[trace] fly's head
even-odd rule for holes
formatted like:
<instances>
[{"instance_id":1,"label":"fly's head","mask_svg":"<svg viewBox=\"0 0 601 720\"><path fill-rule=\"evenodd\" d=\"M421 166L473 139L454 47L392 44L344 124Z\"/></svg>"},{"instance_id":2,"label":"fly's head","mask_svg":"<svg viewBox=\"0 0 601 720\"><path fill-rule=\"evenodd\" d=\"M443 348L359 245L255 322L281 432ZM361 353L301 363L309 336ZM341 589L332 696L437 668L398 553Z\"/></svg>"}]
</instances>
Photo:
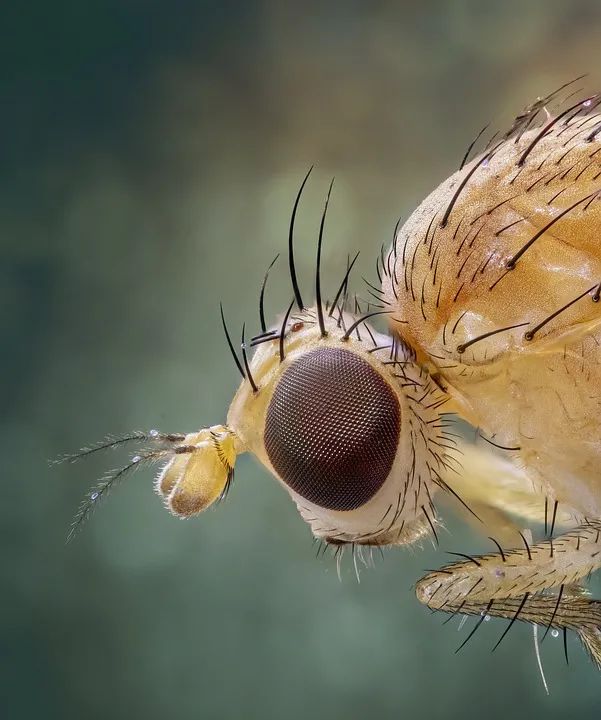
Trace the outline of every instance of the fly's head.
<instances>
[{"instance_id":1,"label":"fly's head","mask_svg":"<svg viewBox=\"0 0 601 720\"><path fill-rule=\"evenodd\" d=\"M75 526L85 518L99 498L126 472L145 463L163 462L155 486L171 513L186 518L204 510L226 494L232 479L237 454L250 451L283 484L315 536L333 545L356 544L379 545L411 543L435 529L437 518L433 503L434 494L439 487L448 488L443 476L454 467L454 442L441 409L448 397L416 361L412 349L397 339L374 330L367 321L377 315L392 315L393 309L382 301L362 309L357 299L350 309L347 290L349 276L356 259L351 262L332 302L322 302L319 267L329 192L320 224L315 281L315 305L305 306L296 277L293 242L295 214L308 173L294 203L289 234L289 264L294 300L275 325L268 329L263 312L264 281L260 297L261 333L247 340L243 328L241 347L237 352L221 311L225 335L242 380L229 409L226 423L188 434L136 434L81 451L76 457L132 439L148 445L125 467L108 476L86 497Z\"/></svg>"},{"instance_id":2,"label":"fly's head","mask_svg":"<svg viewBox=\"0 0 601 720\"><path fill-rule=\"evenodd\" d=\"M320 325L317 306L285 316L277 327L254 339L256 350L247 367L247 377L236 393L228 414L227 425L238 439L243 449L253 453L287 490L316 537L333 544L356 543L374 545L411 542L424 533L435 521L430 499L438 481L435 458L427 456L426 439L436 423L436 411L429 413L424 407L443 401L442 392L419 372L409 349L370 327L363 318L331 306ZM418 402L424 394L429 401Z\"/></svg>"}]
</instances>

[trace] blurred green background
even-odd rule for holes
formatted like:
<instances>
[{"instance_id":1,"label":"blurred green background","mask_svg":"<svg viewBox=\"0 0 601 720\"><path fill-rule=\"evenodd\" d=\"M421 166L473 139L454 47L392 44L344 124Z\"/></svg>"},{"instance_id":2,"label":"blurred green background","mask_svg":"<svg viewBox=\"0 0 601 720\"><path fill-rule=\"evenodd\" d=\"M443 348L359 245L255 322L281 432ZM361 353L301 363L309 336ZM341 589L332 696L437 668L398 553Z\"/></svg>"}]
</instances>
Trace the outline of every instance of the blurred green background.
<instances>
[{"instance_id":1,"label":"blurred green background","mask_svg":"<svg viewBox=\"0 0 601 720\"><path fill-rule=\"evenodd\" d=\"M116 490L73 543L65 547L65 535L81 497L101 473L128 458L115 452L80 463L49 468L46 460L106 435L151 427L184 432L222 421L238 380L220 329L217 304L222 300L236 334L243 321L256 330L258 289L267 263L284 247L292 199L309 164L318 164L300 210L298 256L303 286L309 294L319 216L330 175L337 177L324 252L324 283L332 292L351 251L362 250L360 273L371 276L379 244L389 242L394 224L457 166L471 138L487 122L503 126L530 101L583 72L591 72L586 87L600 85L601 8L597 0L474 2L219 2L175 0L46 1L3 4L0 13L0 204L1 272L3 494L1 527L0 710L1 718L263 718L349 720L356 718L598 718L601 680L574 638L570 641L571 665L566 669L560 641L549 637L542 649L552 696L546 698L536 669L530 628L515 627L494 656L489 651L505 625L492 620L458 656L453 653L472 625L447 624L418 605L410 588L423 570L446 561L445 550L478 551L490 547L450 517L441 550L390 551L357 581L347 561L340 583L331 557L316 559L309 532L284 491L249 458L242 457L228 502L196 519L181 523L166 513L152 490L152 472L140 472ZM281 312L291 295L283 262L268 292L269 313Z\"/></svg>"}]
</instances>

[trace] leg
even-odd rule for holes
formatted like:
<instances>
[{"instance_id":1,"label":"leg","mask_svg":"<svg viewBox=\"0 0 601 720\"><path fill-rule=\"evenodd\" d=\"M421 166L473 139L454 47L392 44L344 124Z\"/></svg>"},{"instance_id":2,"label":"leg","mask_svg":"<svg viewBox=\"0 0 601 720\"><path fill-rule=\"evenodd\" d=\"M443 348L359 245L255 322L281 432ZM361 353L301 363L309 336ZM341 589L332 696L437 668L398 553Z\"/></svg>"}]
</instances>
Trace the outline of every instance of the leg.
<instances>
[{"instance_id":1,"label":"leg","mask_svg":"<svg viewBox=\"0 0 601 720\"><path fill-rule=\"evenodd\" d=\"M511 620L510 627L516 619L558 628L575 630L601 670L601 603L583 596L572 588L583 578L601 567L601 521L590 521L585 524L555 539L530 545L524 539L524 547L493 554L468 558L462 562L451 564L427 575L418 582L416 589L418 599L432 609L448 612L505 617Z\"/></svg>"}]
</instances>

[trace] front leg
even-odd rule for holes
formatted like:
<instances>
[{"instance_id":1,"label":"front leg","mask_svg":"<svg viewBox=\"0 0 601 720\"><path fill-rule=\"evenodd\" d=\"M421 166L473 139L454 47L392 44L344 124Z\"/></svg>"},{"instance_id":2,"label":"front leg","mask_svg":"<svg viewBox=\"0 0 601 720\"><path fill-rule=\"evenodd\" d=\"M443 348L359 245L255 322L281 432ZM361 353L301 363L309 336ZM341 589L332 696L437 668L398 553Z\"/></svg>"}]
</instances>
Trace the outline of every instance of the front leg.
<instances>
[{"instance_id":1,"label":"front leg","mask_svg":"<svg viewBox=\"0 0 601 720\"><path fill-rule=\"evenodd\" d=\"M416 592L418 599L433 610L482 616L489 615L511 619L508 629L517 619L550 627L575 630L595 663L601 670L601 603L571 589L583 578L601 567L601 521L595 519L557 538L531 545L524 540L524 547L476 557L448 565L427 575L417 583Z\"/></svg>"}]
</instances>

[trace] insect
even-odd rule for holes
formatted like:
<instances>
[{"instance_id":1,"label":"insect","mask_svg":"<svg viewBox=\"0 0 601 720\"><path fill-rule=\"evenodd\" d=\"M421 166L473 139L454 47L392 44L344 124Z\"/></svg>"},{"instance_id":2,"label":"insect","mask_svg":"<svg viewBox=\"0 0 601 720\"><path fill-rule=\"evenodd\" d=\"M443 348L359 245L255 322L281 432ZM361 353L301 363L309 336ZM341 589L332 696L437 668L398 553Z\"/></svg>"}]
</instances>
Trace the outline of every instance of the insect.
<instances>
[{"instance_id":1,"label":"insect","mask_svg":"<svg viewBox=\"0 0 601 720\"><path fill-rule=\"evenodd\" d=\"M439 497L446 496L497 546L493 554L469 556L428 574L415 586L418 600L434 610L480 617L472 634L489 615L508 619L503 638L518 619L552 632L574 630L601 670L601 602L590 598L582 583L601 566L600 408L601 404L601 141L601 94L565 101L553 115L547 109L569 85L527 106L509 129L447 179L395 230L391 247L379 255L377 265L381 287L367 285L372 299L367 305L350 297L349 284L356 257L349 262L336 294L327 302L321 288L320 263L331 185L325 202L317 241L315 281L310 304L299 286L294 262L294 225L308 172L293 203L288 240L288 265L292 289L291 302L274 325L267 324L263 307L269 269L259 293L260 333L247 338L244 326L238 348L220 311L226 340L242 380L229 409L226 422L185 434L152 431L111 439L66 458L74 460L109 447L136 442L140 449L127 465L103 478L84 500L73 526L76 530L100 500L126 474L142 465L162 464L154 486L173 515L186 518L198 514L227 494L238 454L250 451L286 489L314 536L341 553L391 545L408 545L428 536L437 537ZM470 423L491 445L488 453L465 441L456 430L456 416ZM388 320L389 334L378 332L371 324L376 315ZM531 526L544 522L545 535L535 542Z\"/></svg>"}]
</instances>

